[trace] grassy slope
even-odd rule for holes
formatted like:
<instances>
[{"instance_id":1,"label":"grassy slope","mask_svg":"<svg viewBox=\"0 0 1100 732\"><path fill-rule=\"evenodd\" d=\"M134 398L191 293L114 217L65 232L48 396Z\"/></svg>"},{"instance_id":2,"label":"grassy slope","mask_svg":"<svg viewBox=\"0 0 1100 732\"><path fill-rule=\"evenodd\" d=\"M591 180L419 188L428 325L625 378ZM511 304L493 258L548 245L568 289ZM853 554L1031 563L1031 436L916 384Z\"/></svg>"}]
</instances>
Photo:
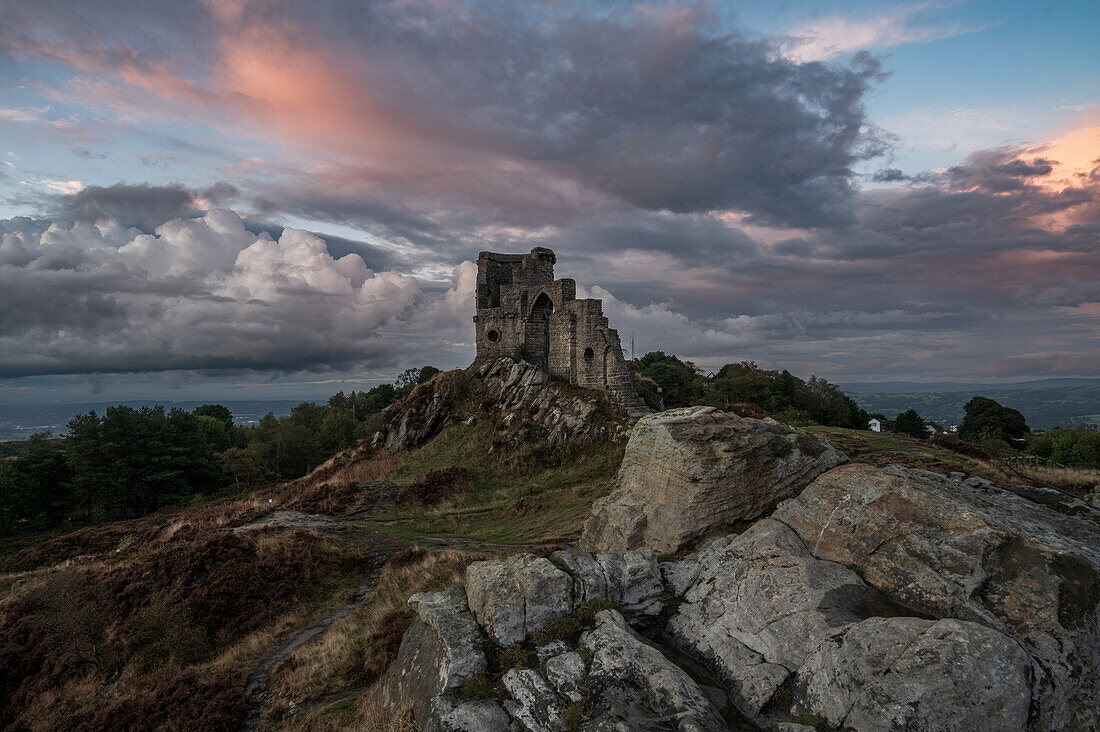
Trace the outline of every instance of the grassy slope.
<instances>
[{"instance_id":1,"label":"grassy slope","mask_svg":"<svg viewBox=\"0 0 1100 732\"><path fill-rule=\"evenodd\" d=\"M928 441L892 433L879 433L830 427L814 426L807 430L825 437L854 461L880 466L894 463L909 467L944 473L957 471L986 478L997 483L1019 484L1055 488L1083 498L1096 486L1100 486L1100 471L1057 468L1020 466L1011 467L997 459L1006 455L994 455L988 460L967 456L938 446Z\"/></svg>"},{"instance_id":2,"label":"grassy slope","mask_svg":"<svg viewBox=\"0 0 1100 732\"><path fill-rule=\"evenodd\" d=\"M421 537L463 537L489 543L520 544L551 542L577 532L593 501L607 494L622 457L623 443L570 444L554 446L493 447L494 432L489 424L477 423L473 425L456 425L426 445L401 455L401 468L391 477L399 483L408 482L427 471L456 466L470 470L473 488L453 500L422 511L399 506L363 522L379 533L414 541Z\"/></svg>"},{"instance_id":3,"label":"grassy slope","mask_svg":"<svg viewBox=\"0 0 1100 732\"><path fill-rule=\"evenodd\" d=\"M410 618L402 603L411 592L450 585L473 558L518 550L516 545L553 544L577 532L593 500L607 493L622 456L622 443L554 446L528 442L516 447L499 438L491 415L481 415L469 425L456 422L428 444L398 456L359 451L338 469L321 470L303 479L261 489L242 499L221 499L61 535L23 536L6 544L0 566L0 632L11 642L0 644L1 724L44 729L87 725L121 727L138 718L153 728L234 728L243 714L243 678L282 640L345 603L371 565L426 536L425 546L476 549L480 554L434 549L399 570L383 571L385 591L275 668L271 682L276 698L272 723L290 700L326 700L308 716L325 728L344 728L350 713L360 720L371 716L370 697L354 694L386 664ZM228 529L252 522L278 508L339 515L371 508L363 496L368 481L412 482L427 471L458 466L470 471L469 489L428 509L414 505L392 505L356 522L365 530L329 536L301 530L271 529L235 535ZM117 659L109 668L97 669L83 659L95 641L109 644ZM475 389L466 406L469 412L484 412ZM223 620L194 616L215 605ZM73 596L80 613L66 616L65 600ZM329 668L338 657L339 674Z\"/></svg>"}]
</instances>

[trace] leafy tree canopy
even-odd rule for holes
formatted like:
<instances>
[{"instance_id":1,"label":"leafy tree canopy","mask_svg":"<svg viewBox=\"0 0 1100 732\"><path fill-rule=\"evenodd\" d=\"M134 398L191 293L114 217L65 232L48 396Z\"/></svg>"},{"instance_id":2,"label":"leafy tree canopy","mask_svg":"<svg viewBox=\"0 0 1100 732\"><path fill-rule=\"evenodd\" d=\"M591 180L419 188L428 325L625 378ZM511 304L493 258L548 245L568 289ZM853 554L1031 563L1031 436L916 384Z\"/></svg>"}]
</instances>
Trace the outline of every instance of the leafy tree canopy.
<instances>
[{"instance_id":1,"label":"leafy tree canopy","mask_svg":"<svg viewBox=\"0 0 1100 732\"><path fill-rule=\"evenodd\" d=\"M1023 415L1018 410L1003 406L994 400L979 396L971 399L965 406L965 417L959 429L960 438L971 441L986 439L995 439L1007 441L1023 439L1030 431Z\"/></svg>"},{"instance_id":2,"label":"leafy tree canopy","mask_svg":"<svg viewBox=\"0 0 1100 732\"><path fill-rule=\"evenodd\" d=\"M751 404L773 413L788 422L815 422L819 424L866 430L869 420L867 413L834 385L823 379L813 376L806 382L787 371L764 370L751 360L724 365L696 402L726 408L739 404Z\"/></svg>"}]
</instances>

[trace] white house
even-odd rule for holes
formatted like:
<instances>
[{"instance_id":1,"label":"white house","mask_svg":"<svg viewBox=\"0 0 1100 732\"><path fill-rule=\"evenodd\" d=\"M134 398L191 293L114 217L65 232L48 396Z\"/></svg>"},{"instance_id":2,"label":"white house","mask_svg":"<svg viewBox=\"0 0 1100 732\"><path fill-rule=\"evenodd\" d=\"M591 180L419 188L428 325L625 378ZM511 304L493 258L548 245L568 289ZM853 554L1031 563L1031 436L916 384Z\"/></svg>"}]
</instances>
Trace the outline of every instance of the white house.
<instances>
[{"instance_id":1,"label":"white house","mask_svg":"<svg viewBox=\"0 0 1100 732\"><path fill-rule=\"evenodd\" d=\"M869 430L876 432L882 432L882 427L881 422L876 418L872 418L869 422Z\"/></svg>"}]
</instances>

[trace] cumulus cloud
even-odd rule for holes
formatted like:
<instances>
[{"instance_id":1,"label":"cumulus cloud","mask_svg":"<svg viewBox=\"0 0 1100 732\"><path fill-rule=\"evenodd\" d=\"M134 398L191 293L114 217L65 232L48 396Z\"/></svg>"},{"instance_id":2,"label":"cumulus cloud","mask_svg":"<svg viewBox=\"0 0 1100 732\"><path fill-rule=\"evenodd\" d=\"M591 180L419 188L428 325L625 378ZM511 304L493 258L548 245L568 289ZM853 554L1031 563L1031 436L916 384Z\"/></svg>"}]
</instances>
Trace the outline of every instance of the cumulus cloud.
<instances>
[{"instance_id":1,"label":"cumulus cloud","mask_svg":"<svg viewBox=\"0 0 1100 732\"><path fill-rule=\"evenodd\" d=\"M356 253L333 259L322 240L306 231L285 228L278 240L248 231L239 215L227 210L211 210L199 217L171 219L150 235L113 221L40 224L25 219L4 221L0 250L0 312L18 315L0 320L0 378L32 374L205 369L252 369L291 371L392 363L399 355L424 348L404 338L380 335L384 329L421 331L456 313L472 289L469 264L458 267L453 287L430 297L416 278L393 272L373 272ZM434 309L440 314L429 322L421 314Z\"/></svg>"}]
</instances>

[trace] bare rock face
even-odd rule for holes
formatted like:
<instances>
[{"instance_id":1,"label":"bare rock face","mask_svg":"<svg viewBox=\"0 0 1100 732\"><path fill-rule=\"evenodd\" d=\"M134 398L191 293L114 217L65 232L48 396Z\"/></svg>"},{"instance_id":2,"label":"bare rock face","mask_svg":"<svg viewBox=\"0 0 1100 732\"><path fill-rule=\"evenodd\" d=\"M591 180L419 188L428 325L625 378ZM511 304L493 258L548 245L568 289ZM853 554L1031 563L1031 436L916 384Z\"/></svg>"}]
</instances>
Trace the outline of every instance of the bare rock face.
<instances>
[{"instance_id":1,"label":"bare rock face","mask_svg":"<svg viewBox=\"0 0 1100 732\"><path fill-rule=\"evenodd\" d=\"M909 617L870 618L842 630L818 647L798 671L795 687L795 713L816 713L834 727L860 730L951 729L1025 730L1031 701L1031 661L1019 644L1002 634L977 623L949 619L934 621Z\"/></svg>"},{"instance_id":2,"label":"bare rock face","mask_svg":"<svg viewBox=\"0 0 1100 732\"><path fill-rule=\"evenodd\" d=\"M813 558L795 533L779 522L763 518L743 534L718 540L698 557L698 574L668 626L668 631L684 651L708 664L726 685L735 704L748 716L756 716L788 676L834 631L860 621L860 611L882 601L881 595L864 584L857 575L843 566Z\"/></svg>"},{"instance_id":3,"label":"bare rock face","mask_svg":"<svg viewBox=\"0 0 1100 732\"><path fill-rule=\"evenodd\" d=\"M550 561L573 576L572 607L577 607L586 602L594 600L613 600L621 602L624 610L632 614L649 616L658 614L662 607L660 597L664 591L661 571L652 552L630 552L618 554L577 555L562 549L551 556Z\"/></svg>"},{"instance_id":4,"label":"bare rock face","mask_svg":"<svg viewBox=\"0 0 1100 732\"><path fill-rule=\"evenodd\" d=\"M490 405L498 414L494 416L499 440L516 444L531 440L543 441L552 445L572 441L594 441L618 439L626 434L626 418L598 392L587 392L553 381L545 369L525 361L502 358L481 364L475 377L455 372L448 372L418 386L406 397L383 412L382 424L371 440L371 448L382 448L392 452L415 448L437 435L450 421L475 418L479 409Z\"/></svg>"},{"instance_id":5,"label":"bare rock face","mask_svg":"<svg viewBox=\"0 0 1100 732\"><path fill-rule=\"evenodd\" d=\"M773 517L794 529L815 557L861 567L866 581L898 605L925 616L973 621L1018 640L1036 663L1034 671L1035 722L1043 729L1100 729L1096 711L1100 703L1100 512L1055 491L1017 487L999 488L977 477L968 480L894 466L885 469L853 464L830 471L776 510Z\"/></svg>"},{"instance_id":6,"label":"bare rock face","mask_svg":"<svg viewBox=\"0 0 1100 732\"><path fill-rule=\"evenodd\" d=\"M397 658L388 671L382 683L385 697L391 700L413 700L414 713L418 719L439 718L439 709L432 713L435 697L453 692L469 679L485 671L487 664L482 633L469 610L463 588L456 586L442 592L416 594L409 598L408 605L416 611L416 617L402 640Z\"/></svg>"},{"instance_id":7,"label":"bare rock face","mask_svg":"<svg viewBox=\"0 0 1100 732\"><path fill-rule=\"evenodd\" d=\"M539 431L537 438L553 445L569 441L613 440L625 431L625 426L615 429L602 425L598 417L600 395L596 394L574 395L552 381L547 371L529 362L503 358L481 365L479 373L489 393L501 411L501 430L510 435L514 444L536 437L532 432Z\"/></svg>"},{"instance_id":8,"label":"bare rock face","mask_svg":"<svg viewBox=\"0 0 1100 732\"><path fill-rule=\"evenodd\" d=\"M433 709L427 725L423 728L425 732L511 732L511 718L498 703L487 701L471 701L459 703L451 697L439 696L433 699Z\"/></svg>"},{"instance_id":9,"label":"bare rock face","mask_svg":"<svg viewBox=\"0 0 1100 732\"><path fill-rule=\"evenodd\" d=\"M441 431L453 412L455 401L449 387L449 382L441 378L436 378L417 386L405 399L384 410L381 425L371 440L371 448L383 448L391 452L415 448Z\"/></svg>"},{"instance_id":10,"label":"bare rock face","mask_svg":"<svg viewBox=\"0 0 1100 732\"><path fill-rule=\"evenodd\" d=\"M543 677L537 671L530 669L512 669L504 674L502 683L512 698L504 702L505 707L521 729L527 732L564 732L566 728L563 717L563 710L559 699Z\"/></svg>"},{"instance_id":11,"label":"bare rock face","mask_svg":"<svg viewBox=\"0 0 1100 732\"><path fill-rule=\"evenodd\" d=\"M581 644L592 652L592 665L585 684L591 692L593 721L589 723L593 729L716 731L728 728L707 697L686 672L673 664L658 650L640 639L631 631L622 615L614 610L604 610L596 615L596 627L581 639Z\"/></svg>"},{"instance_id":12,"label":"bare rock face","mask_svg":"<svg viewBox=\"0 0 1100 732\"><path fill-rule=\"evenodd\" d=\"M518 554L504 560L478 562L468 565L466 575L466 593L470 607L478 621L492 639L502 647L522 641L532 632L541 628L551 621L566 614L572 609L571 600L572 578L546 559L530 554Z\"/></svg>"},{"instance_id":13,"label":"bare rock face","mask_svg":"<svg viewBox=\"0 0 1100 732\"><path fill-rule=\"evenodd\" d=\"M584 681L587 671L585 662L578 652L566 651L545 660L545 671L547 679L559 696L572 702L579 702L583 699L580 688Z\"/></svg>"},{"instance_id":14,"label":"bare rock face","mask_svg":"<svg viewBox=\"0 0 1100 732\"><path fill-rule=\"evenodd\" d=\"M659 568L652 554L600 555L596 557L563 553L554 557L560 566L530 554L472 564L468 569L466 586L458 585L445 592L416 595L409 601L418 613L384 679L385 702L395 709L411 702L419 728L433 732L457 730L563 732L579 712L589 718L583 730L662 730L684 732L707 732L727 728L705 689L657 648L634 633L623 614L613 610L578 614L575 622L586 622L579 646L569 633L534 649L539 668L489 668L486 651L490 644L508 645L525 640L528 634L589 601L612 599L632 609L630 622L652 628L662 604L653 595L662 586ZM486 670L500 675L501 700L463 701L462 685ZM726 705L726 697L720 690L709 689Z\"/></svg>"},{"instance_id":15,"label":"bare rock face","mask_svg":"<svg viewBox=\"0 0 1100 732\"><path fill-rule=\"evenodd\" d=\"M744 418L709 407L689 407L643 417L633 428L613 494L597 502L585 524L579 547L590 552L620 552L641 548L670 553L715 527L757 517L783 499L794 494L820 474L846 460L824 440L769 419Z\"/></svg>"},{"instance_id":16,"label":"bare rock face","mask_svg":"<svg viewBox=\"0 0 1100 732\"><path fill-rule=\"evenodd\" d=\"M1100 606L1100 511L1061 493L892 467L884 469L855 465L832 469L742 533L723 536L697 554L658 564L652 550L587 554L561 550L546 560L529 554L469 565L466 586L412 598L417 615L385 680L415 712L422 729L557 730L586 714L585 732L638 729L700 731L749 724L772 730L799 730L792 718L810 714L841 730L1082 730L1099 732ZM500 681L498 701L463 702L459 687L488 666L486 648L523 641L522 653L492 656L517 667L490 670ZM578 612L566 623L550 624L594 600L615 600L620 611ZM548 627L535 648L529 634Z\"/></svg>"}]
</instances>

